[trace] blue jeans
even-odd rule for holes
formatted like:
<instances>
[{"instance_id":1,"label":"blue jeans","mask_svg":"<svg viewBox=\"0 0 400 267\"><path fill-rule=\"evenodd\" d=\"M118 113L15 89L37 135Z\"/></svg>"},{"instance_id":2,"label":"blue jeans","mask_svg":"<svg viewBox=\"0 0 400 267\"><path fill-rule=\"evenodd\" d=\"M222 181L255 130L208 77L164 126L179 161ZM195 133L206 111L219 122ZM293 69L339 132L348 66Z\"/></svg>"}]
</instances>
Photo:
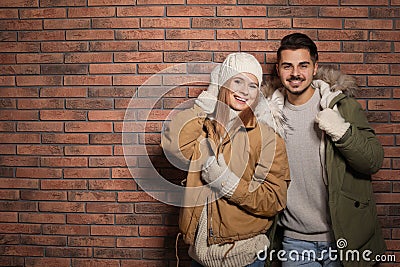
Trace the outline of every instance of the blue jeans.
<instances>
[{"instance_id":1,"label":"blue jeans","mask_svg":"<svg viewBox=\"0 0 400 267\"><path fill-rule=\"evenodd\" d=\"M264 264L265 262L259 259L256 259L256 261L246 266L247 267L264 267ZM194 260L192 260L190 267L203 267L202 265Z\"/></svg>"},{"instance_id":2,"label":"blue jeans","mask_svg":"<svg viewBox=\"0 0 400 267\"><path fill-rule=\"evenodd\" d=\"M286 252L284 257L285 261L282 261L282 267L292 267L296 266L309 267L341 267L342 265L339 260L339 256L337 252L337 248L335 242L321 242L307 241L284 237L283 242L283 250Z\"/></svg>"}]
</instances>

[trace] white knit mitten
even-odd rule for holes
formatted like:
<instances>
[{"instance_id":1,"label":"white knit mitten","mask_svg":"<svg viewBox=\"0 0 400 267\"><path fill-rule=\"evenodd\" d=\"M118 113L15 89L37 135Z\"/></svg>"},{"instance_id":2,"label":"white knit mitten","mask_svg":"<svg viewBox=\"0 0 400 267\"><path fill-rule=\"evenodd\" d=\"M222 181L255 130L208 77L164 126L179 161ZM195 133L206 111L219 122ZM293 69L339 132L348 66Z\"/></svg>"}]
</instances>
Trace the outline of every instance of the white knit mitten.
<instances>
[{"instance_id":1,"label":"white knit mitten","mask_svg":"<svg viewBox=\"0 0 400 267\"><path fill-rule=\"evenodd\" d=\"M349 128L350 127L350 123L345 121L343 117L340 114L340 113L332 109L328 108L326 108L318 113L315 119L315 120L318 124L320 129L326 132L332 139L332 141L336 142L341 139L346 132Z\"/></svg>"},{"instance_id":2,"label":"white knit mitten","mask_svg":"<svg viewBox=\"0 0 400 267\"><path fill-rule=\"evenodd\" d=\"M236 189L240 180L240 178L235 175L229 168L226 164L223 154L219 154L217 159L215 156L210 156L205 164L205 168L202 172L202 176L203 180L209 184L213 188L221 192L224 196L231 197Z\"/></svg>"},{"instance_id":3,"label":"white knit mitten","mask_svg":"<svg viewBox=\"0 0 400 267\"><path fill-rule=\"evenodd\" d=\"M210 83L208 89L200 94L195 101L196 104L207 114L212 114L214 111L217 102L217 98L219 91L218 77L220 69L220 65L217 65L212 71L210 75Z\"/></svg>"}]
</instances>

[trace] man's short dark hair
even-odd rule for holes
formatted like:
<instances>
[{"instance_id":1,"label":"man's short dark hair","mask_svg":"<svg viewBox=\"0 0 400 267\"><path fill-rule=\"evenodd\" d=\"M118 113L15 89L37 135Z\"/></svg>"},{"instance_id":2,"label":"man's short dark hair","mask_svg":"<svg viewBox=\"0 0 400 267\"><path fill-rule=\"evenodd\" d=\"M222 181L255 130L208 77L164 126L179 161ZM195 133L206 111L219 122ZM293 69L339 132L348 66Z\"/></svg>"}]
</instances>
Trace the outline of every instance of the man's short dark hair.
<instances>
[{"instance_id":1,"label":"man's short dark hair","mask_svg":"<svg viewBox=\"0 0 400 267\"><path fill-rule=\"evenodd\" d=\"M300 33L292 33L294 34L285 35L287 36L283 37L280 43L280 46L277 52L277 61L279 62L281 58L281 52L284 50L288 50L307 49L309 52L313 63L316 63L318 60L318 52L317 47L313 40L310 39L307 35Z\"/></svg>"}]
</instances>

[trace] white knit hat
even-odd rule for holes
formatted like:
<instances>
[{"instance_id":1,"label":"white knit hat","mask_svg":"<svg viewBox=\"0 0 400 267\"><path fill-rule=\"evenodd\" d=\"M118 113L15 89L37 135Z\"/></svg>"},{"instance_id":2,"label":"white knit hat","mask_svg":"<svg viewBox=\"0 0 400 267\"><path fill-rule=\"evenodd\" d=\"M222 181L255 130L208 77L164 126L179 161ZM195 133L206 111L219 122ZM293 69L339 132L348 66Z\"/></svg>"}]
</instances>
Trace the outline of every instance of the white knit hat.
<instances>
[{"instance_id":1,"label":"white knit hat","mask_svg":"<svg viewBox=\"0 0 400 267\"><path fill-rule=\"evenodd\" d=\"M218 83L219 87L221 86L231 78L236 75L240 73L249 73L255 75L258 80L258 86L260 87L263 77L263 73L261 65L253 55L246 53L240 52L238 53L232 53L228 55L222 64L220 68Z\"/></svg>"}]
</instances>

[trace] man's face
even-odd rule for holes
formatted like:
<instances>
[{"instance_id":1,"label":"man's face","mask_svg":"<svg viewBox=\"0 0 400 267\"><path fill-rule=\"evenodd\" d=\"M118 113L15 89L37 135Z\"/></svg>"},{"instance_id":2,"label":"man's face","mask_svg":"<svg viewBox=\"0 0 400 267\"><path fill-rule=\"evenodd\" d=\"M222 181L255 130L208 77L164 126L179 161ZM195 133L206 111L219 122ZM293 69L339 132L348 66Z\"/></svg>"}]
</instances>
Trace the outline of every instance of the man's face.
<instances>
[{"instance_id":1,"label":"man's face","mask_svg":"<svg viewBox=\"0 0 400 267\"><path fill-rule=\"evenodd\" d=\"M311 89L311 84L313 77L316 73L318 65L311 60L310 54L307 49L299 49L295 50L283 50L281 53L281 57L280 62L278 62L276 66L277 72L283 85L286 89L288 93L292 95L292 97L300 96Z\"/></svg>"}]
</instances>

